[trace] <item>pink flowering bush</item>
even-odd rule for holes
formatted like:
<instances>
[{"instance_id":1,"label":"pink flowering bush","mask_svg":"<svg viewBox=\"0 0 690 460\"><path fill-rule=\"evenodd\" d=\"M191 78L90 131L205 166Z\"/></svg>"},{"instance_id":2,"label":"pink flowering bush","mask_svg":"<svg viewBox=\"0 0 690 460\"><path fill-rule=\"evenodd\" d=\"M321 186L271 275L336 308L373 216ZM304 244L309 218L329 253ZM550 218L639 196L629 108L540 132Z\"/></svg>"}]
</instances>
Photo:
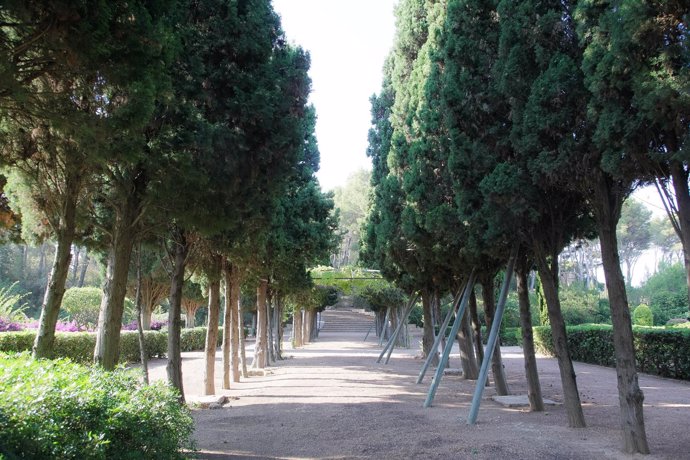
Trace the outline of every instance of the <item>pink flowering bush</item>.
<instances>
[{"instance_id":1,"label":"pink flowering bush","mask_svg":"<svg viewBox=\"0 0 690 460\"><path fill-rule=\"evenodd\" d=\"M160 330L167 325L167 321L159 321L153 320L150 324L150 329L156 331ZM122 326L122 330L133 331L138 329L137 322L138 321L134 320L129 323Z\"/></svg>"},{"instance_id":2,"label":"pink flowering bush","mask_svg":"<svg viewBox=\"0 0 690 460\"><path fill-rule=\"evenodd\" d=\"M58 321L56 325L56 332L80 332L86 329L80 329L75 321ZM33 320L24 324L24 328L29 329L38 329L39 324L38 320Z\"/></svg>"},{"instance_id":3,"label":"pink flowering bush","mask_svg":"<svg viewBox=\"0 0 690 460\"><path fill-rule=\"evenodd\" d=\"M24 329L20 323L14 322L11 321L4 318L0 317L0 332L11 332L20 331Z\"/></svg>"}]
</instances>

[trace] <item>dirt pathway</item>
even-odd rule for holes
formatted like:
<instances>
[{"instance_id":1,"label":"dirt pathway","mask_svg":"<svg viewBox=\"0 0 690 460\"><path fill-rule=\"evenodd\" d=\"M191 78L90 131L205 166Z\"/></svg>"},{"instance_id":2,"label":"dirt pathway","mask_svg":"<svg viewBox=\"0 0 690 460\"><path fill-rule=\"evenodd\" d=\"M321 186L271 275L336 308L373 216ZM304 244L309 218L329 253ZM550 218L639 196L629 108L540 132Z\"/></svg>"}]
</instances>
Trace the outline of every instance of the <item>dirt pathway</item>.
<instances>
[{"instance_id":1,"label":"dirt pathway","mask_svg":"<svg viewBox=\"0 0 690 460\"><path fill-rule=\"evenodd\" d=\"M430 375L421 386L414 383L422 363L412 355L419 349L395 351L389 365L375 364L380 349L371 340L364 344L360 335L322 335L318 342L285 353L287 359L268 369L267 375L248 379L221 393L237 398L219 410L194 410L200 459L310 458L405 459L409 458L500 459L690 459L688 428L690 420L690 384L643 375L640 380L645 396L645 419L652 456L625 456L619 450L618 405L615 370L577 363L576 370L588 428L568 429L563 406L549 407L545 413L531 413L521 409L507 409L487 399L494 394L493 387L486 387L477 425L468 427L466 420L475 384L458 376L444 376L432 408L424 409L422 405L430 382ZM526 394L522 355L519 347L502 350L511 394ZM544 398L562 401L557 363L554 359L540 358L538 364ZM185 389L188 395L199 394L203 370L202 353L184 354ZM154 363L153 378L165 378L164 363ZM458 366L457 356L451 355L451 367ZM218 360L217 374L222 370Z\"/></svg>"}]
</instances>

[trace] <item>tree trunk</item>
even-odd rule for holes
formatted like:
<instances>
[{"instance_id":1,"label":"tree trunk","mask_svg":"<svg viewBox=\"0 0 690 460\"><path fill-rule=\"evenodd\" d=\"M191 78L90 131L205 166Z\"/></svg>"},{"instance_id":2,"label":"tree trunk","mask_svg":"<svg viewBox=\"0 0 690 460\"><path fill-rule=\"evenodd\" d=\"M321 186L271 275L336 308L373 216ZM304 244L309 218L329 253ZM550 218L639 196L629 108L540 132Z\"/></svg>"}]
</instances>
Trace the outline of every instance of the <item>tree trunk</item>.
<instances>
[{"instance_id":1,"label":"tree trunk","mask_svg":"<svg viewBox=\"0 0 690 460\"><path fill-rule=\"evenodd\" d=\"M597 182L597 190L594 208L601 248L603 266L609 298L613 328L619 398L621 427L623 434L623 450L628 453L649 453L643 414L643 393L639 387L635 363L635 357L630 313L618 254L616 230L624 195L615 191L612 184L602 175Z\"/></svg>"},{"instance_id":2,"label":"tree trunk","mask_svg":"<svg viewBox=\"0 0 690 460\"><path fill-rule=\"evenodd\" d=\"M275 297L274 316L274 354L277 360L282 360L282 345L283 333L282 320L283 306L281 297L276 293Z\"/></svg>"},{"instance_id":3,"label":"tree trunk","mask_svg":"<svg viewBox=\"0 0 690 460\"><path fill-rule=\"evenodd\" d=\"M45 242L40 245L39 250L39 258L38 271L37 269L39 279L44 279L45 275L46 257L46 248L47 244ZM45 292L44 295L45 297Z\"/></svg>"},{"instance_id":4,"label":"tree trunk","mask_svg":"<svg viewBox=\"0 0 690 460\"><path fill-rule=\"evenodd\" d=\"M275 336L273 328L274 323L275 319L275 297L272 290L269 290L267 294L267 320L268 324L267 331L267 354L269 366L271 363L275 363L276 359L274 345L275 347Z\"/></svg>"},{"instance_id":5,"label":"tree trunk","mask_svg":"<svg viewBox=\"0 0 690 460\"><path fill-rule=\"evenodd\" d=\"M72 266L71 283L73 285L75 285L77 280L77 275L78 269L81 250L81 248L75 245L74 248L74 258L72 262Z\"/></svg>"},{"instance_id":6,"label":"tree trunk","mask_svg":"<svg viewBox=\"0 0 690 460\"><path fill-rule=\"evenodd\" d=\"M154 306L150 305L144 305L141 314L141 318L142 326L144 330L151 330L151 320L153 312Z\"/></svg>"},{"instance_id":7,"label":"tree trunk","mask_svg":"<svg viewBox=\"0 0 690 460\"><path fill-rule=\"evenodd\" d=\"M76 196L65 203L64 214L61 220L62 228L58 230L55 256L47 288L45 293L39 321L39 325L33 347L33 358L51 358L53 354L55 330L62 301L65 291L65 286L70 266L71 248L75 233L76 205Z\"/></svg>"},{"instance_id":8,"label":"tree trunk","mask_svg":"<svg viewBox=\"0 0 690 460\"><path fill-rule=\"evenodd\" d=\"M136 287L135 302L137 314L137 326L140 351L140 357L142 366L144 383L148 386L149 382L148 359L145 341L144 330L142 324L142 285L141 262L141 244L137 250L136 273Z\"/></svg>"},{"instance_id":9,"label":"tree trunk","mask_svg":"<svg viewBox=\"0 0 690 460\"><path fill-rule=\"evenodd\" d=\"M231 311L230 318L230 328L231 332L230 337L230 375L232 382L238 383L240 380L240 365L239 358L240 336L242 333L242 328L239 319L239 307L241 292L239 267L235 264L229 265L229 279L226 274L226 283L230 283L230 303L225 307ZM226 293L226 303L228 298Z\"/></svg>"},{"instance_id":10,"label":"tree trunk","mask_svg":"<svg viewBox=\"0 0 690 460\"><path fill-rule=\"evenodd\" d=\"M302 334L302 310L295 307L293 314L293 348L303 347Z\"/></svg>"},{"instance_id":11,"label":"tree trunk","mask_svg":"<svg viewBox=\"0 0 690 460\"><path fill-rule=\"evenodd\" d=\"M435 339L435 334L432 316L432 309L433 297L430 290L426 289L422 291L423 321L423 328L422 349L425 358L432 354L435 356L431 361L430 366L438 366L439 360L437 351L432 349Z\"/></svg>"},{"instance_id":12,"label":"tree trunk","mask_svg":"<svg viewBox=\"0 0 690 460\"><path fill-rule=\"evenodd\" d=\"M686 274L686 282L688 289L688 307L690 310L690 193L688 185L688 172L682 163L675 161L671 163L671 172L676 200L676 205L678 213L677 219L680 232L679 236L682 244L684 263Z\"/></svg>"},{"instance_id":13,"label":"tree trunk","mask_svg":"<svg viewBox=\"0 0 690 460\"><path fill-rule=\"evenodd\" d=\"M484 352L481 330L481 324L478 317L476 293L474 289L471 290L469 302L469 307L472 329L475 345L477 360L479 363L483 362Z\"/></svg>"},{"instance_id":14,"label":"tree trunk","mask_svg":"<svg viewBox=\"0 0 690 460\"><path fill-rule=\"evenodd\" d=\"M559 366L565 405L568 417L568 423L570 427L578 428L586 426L579 395L575 373L568 346L566 328L561 311L560 300L558 294L558 260L557 255L551 257L550 265L539 248L535 246L535 259L539 273L541 286L544 294L554 347Z\"/></svg>"},{"instance_id":15,"label":"tree trunk","mask_svg":"<svg viewBox=\"0 0 690 460\"><path fill-rule=\"evenodd\" d=\"M81 269L77 286L79 287L83 287L86 274L89 265L90 259L87 251L85 250L82 258L82 262Z\"/></svg>"},{"instance_id":16,"label":"tree trunk","mask_svg":"<svg viewBox=\"0 0 690 460\"><path fill-rule=\"evenodd\" d=\"M183 385L180 341L181 325L181 313L182 291L187 258L190 248L190 244L185 233L182 229L175 227L172 232L172 257L173 261L169 301L168 324L168 343L167 350L168 360L166 368L169 384L179 392L179 399L181 403L185 402Z\"/></svg>"},{"instance_id":17,"label":"tree trunk","mask_svg":"<svg viewBox=\"0 0 690 460\"><path fill-rule=\"evenodd\" d=\"M491 273L490 275L484 275L480 277L480 282L482 289L482 294L484 303L484 307L487 325L487 331L491 330L494 318L496 308L494 294L494 277ZM494 379L497 394L501 396L509 394L508 388L501 357L500 344L497 342L492 358L492 372Z\"/></svg>"},{"instance_id":18,"label":"tree trunk","mask_svg":"<svg viewBox=\"0 0 690 460\"><path fill-rule=\"evenodd\" d=\"M310 342L315 341L317 338L319 333L318 324L319 312L313 309L312 314L312 324L310 336Z\"/></svg>"},{"instance_id":19,"label":"tree trunk","mask_svg":"<svg viewBox=\"0 0 690 460\"><path fill-rule=\"evenodd\" d=\"M470 322L470 314L468 309L466 308L463 315L461 325L457 335L458 344L459 344L461 364L463 371L463 379L476 380L478 379L479 370L474 351L474 347L472 341L472 334Z\"/></svg>"},{"instance_id":20,"label":"tree trunk","mask_svg":"<svg viewBox=\"0 0 690 460\"><path fill-rule=\"evenodd\" d=\"M381 338L384 330L383 328L386 314L386 310L380 309L375 313L376 323L376 336Z\"/></svg>"},{"instance_id":21,"label":"tree trunk","mask_svg":"<svg viewBox=\"0 0 690 460\"><path fill-rule=\"evenodd\" d=\"M238 325L239 352L239 358L241 365L242 378L248 378L248 373L246 357L245 338L245 333L243 321L243 315L241 301L237 301ZM238 293L240 291L238 285Z\"/></svg>"},{"instance_id":22,"label":"tree trunk","mask_svg":"<svg viewBox=\"0 0 690 460\"><path fill-rule=\"evenodd\" d=\"M212 257L210 269L208 275L209 279L208 296L208 319L205 346L204 390L204 395L215 395L215 363L218 335L220 304L220 294L221 256L215 253Z\"/></svg>"},{"instance_id":23,"label":"tree trunk","mask_svg":"<svg viewBox=\"0 0 690 460\"><path fill-rule=\"evenodd\" d=\"M114 224L112 241L108 251L106 271L99 317L96 344L94 355L94 361L107 370L113 370L118 362L119 358L119 347L121 326L129 267L134 241L134 223L139 213L139 204L131 200L119 210Z\"/></svg>"},{"instance_id":24,"label":"tree trunk","mask_svg":"<svg viewBox=\"0 0 690 460\"><path fill-rule=\"evenodd\" d=\"M313 324L312 316L313 310L309 309L304 311L303 326L303 333L302 340L305 345L311 342L311 335L312 335L311 331Z\"/></svg>"},{"instance_id":25,"label":"tree trunk","mask_svg":"<svg viewBox=\"0 0 690 460\"><path fill-rule=\"evenodd\" d=\"M528 287L528 275L529 271L527 259L523 252L518 259L515 271L516 275L517 289L519 304L523 352L525 364L525 372L528 384L528 398L531 411L544 411L544 406L538 373L533 337L532 323Z\"/></svg>"},{"instance_id":26,"label":"tree trunk","mask_svg":"<svg viewBox=\"0 0 690 460\"><path fill-rule=\"evenodd\" d=\"M185 328L194 328L195 326L195 318L197 309L193 307L189 309L185 309Z\"/></svg>"},{"instance_id":27,"label":"tree trunk","mask_svg":"<svg viewBox=\"0 0 690 460\"><path fill-rule=\"evenodd\" d=\"M267 316L268 313L266 300L267 294L267 280L261 279L257 291L257 332L255 346L254 360L251 367L262 369L268 365L267 361L268 357L267 348L267 325L268 327Z\"/></svg>"}]
</instances>

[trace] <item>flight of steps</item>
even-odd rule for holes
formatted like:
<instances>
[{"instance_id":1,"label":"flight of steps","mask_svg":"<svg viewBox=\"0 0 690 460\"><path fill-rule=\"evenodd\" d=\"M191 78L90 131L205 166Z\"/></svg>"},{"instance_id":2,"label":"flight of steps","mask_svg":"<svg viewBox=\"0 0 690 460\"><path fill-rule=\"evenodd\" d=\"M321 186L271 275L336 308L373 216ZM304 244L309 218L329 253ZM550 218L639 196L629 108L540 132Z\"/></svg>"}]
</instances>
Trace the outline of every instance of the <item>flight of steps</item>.
<instances>
[{"instance_id":1,"label":"flight of steps","mask_svg":"<svg viewBox=\"0 0 690 460\"><path fill-rule=\"evenodd\" d=\"M361 309L345 308L340 308L336 309L327 309L321 313L321 327L320 334L338 334L342 333L349 334L362 334L363 337L369 330L374 321L374 313L365 311Z\"/></svg>"}]
</instances>

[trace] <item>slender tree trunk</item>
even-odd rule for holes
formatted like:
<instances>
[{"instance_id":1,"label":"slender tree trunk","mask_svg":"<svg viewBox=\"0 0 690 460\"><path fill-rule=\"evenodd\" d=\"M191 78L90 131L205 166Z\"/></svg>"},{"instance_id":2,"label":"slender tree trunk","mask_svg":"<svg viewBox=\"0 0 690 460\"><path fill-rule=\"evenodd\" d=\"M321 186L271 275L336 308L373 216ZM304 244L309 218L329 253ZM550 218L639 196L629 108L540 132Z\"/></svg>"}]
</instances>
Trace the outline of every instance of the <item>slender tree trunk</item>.
<instances>
[{"instance_id":1,"label":"slender tree trunk","mask_svg":"<svg viewBox=\"0 0 690 460\"><path fill-rule=\"evenodd\" d=\"M255 348L254 360L251 367L262 369L268 365L267 361L268 357L267 348L267 316L268 312L266 299L267 295L267 280L261 279L257 291L257 334Z\"/></svg>"},{"instance_id":2,"label":"slender tree trunk","mask_svg":"<svg viewBox=\"0 0 690 460\"><path fill-rule=\"evenodd\" d=\"M237 301L238 323L238 328L239 350L241 366L242 376L244 379L248 378L248 373L246 356L245 339L245 334L243 320L243 313L242 308L241 301ZM238 293L240 291L238 285Z\"/></svg>"},{"instance_id":3,"label":"slender tree trunk","mask_svg":"<svg viewBox=\"0 0 690 460\"><path fill-rule=\"evenodd\" d=\"M682 244L683 252L684 265L686 273L686 282L688 289L688 307L690 310L690 193L688 185L688 171L682 163L675 161L671 163L671 176L672 176L678 214L677 219L680 232L679 236Z\"/></svg>"},{"instance_id":4,"label":"slender tree trunk","mask_svg":"<svg viewBox=\"0 0 690 460\"><path fill-rule=\"evenodd\" d=\"M44 279L46 270L45 268L46 264L46 248L47 244L45 242L40 245L39 249L39 253L38 276L39 279Z\"/></svg>"},{"instance_id":5,"label":"slender tree trunk","mask_svg":"<svg viewBox=\"0 0 690 460\"><path fill-rule=\"evenodd\" d=\"M231 332L230 337L230 379L237 384L240 380L240 337L242 333L242 329L239 318L240 288L240 273L237 264L229 264L229 272L226 276L226 284L229 283L230 287L230 293L229 297L226 292L226 303L229 299L229 306L227 303L226 307L230 312L230 328Z\"/></svg>"},{"instance_id":6,"label":"slender tree trunk","mask_svg":"<svg viewBox=\"0 0 690 460\"><path fill-rule=\"evenodd\" d=\"M75 245L74 248L74 261L73 259L72 264L71 284L75 286L77 279L77 275L78 269L81 250L81 248L80 247Z\"/></svg>"},{"instance_id":7,"label":"slender tree trunk","mask_svg":"<svg viewBox=\"0 0 690 460\"><path fill-rule=\"evenodd\" d=\"M531 411L544 411L544 406L538 373L533 336L532 323L528 287L528 275L529 271L527 259L523 252L518 259L515 270L519 303L520 317L524 359L525 363L525 372L528 384L528 398Z\"/></svg>"},{"instance_id":8,"label":"slender tree trunk","mask_svg":"<svg viewBox=\"0 0 690 460\"><path fill-rule=\"evenodd\" d=\"M119 358L119 347L121 327L129 268L134 241L134 223L139 213L140 204L132 198L119 210L114 224L112 241L108 251L106 271L103 290L103 296L100 309L96 345L94 353L94 361L107 370L113 370L118 362Z\"/></svg>"},{"instance_id":9,"label":"slender tree trunk","mask_svg":"<svg viewBox=\"0 0 690 460\"><path fill-rule=\"evenodd\" d=\"M195 306L189 306L192 308L186 309L185 310L185 328L194 328L195 326L195 320L196 312L197 310Z\"/></svg>"},{"instance_id":10,"label":"slender tree trunk","mask_svg":"<svg viewBox=\"0 0 690 460\"><path fill-rule=\"evenodd\" d=\"M568 346L566 328L561 311L560 300L558 294L558 260L557 255L551 258L550 264L539 248L535 246L535 258L545 299L555 352L558 361L564 397L564 402L568 417L568 423L570 427L578 428L586 426L579 395L575 373Z\"/></svg>"},{"instance_id":11,"label":"slender tree trunk","mask_svg":"<svg viewBox=\"0 0 690 460\"><path fill-rule=\"evenodd\" d=\"M310 342L312 342L316 340L318 336L319 331L318 328L318 321L319 315L318 311L314 310L312 312L312 324L310 336Z\"/></svg>"},{"instance_id":12,"label":"slender tree trunk","mask_svg":"<svg viewBox=\"0 0 690 460\"><path fill-rule=\"evenodd\" d=\"M274 351L275 341L275 336L273 328L275 317L275 299L273 291L269 290L267 294L267 320L268 324L267 331L267 353L268 361L269 365L275 363L276 359Z\"/></svg>"},{"instance_id":13,"label":"slender tree trunk","mask_svg":"<svg viewBox=\"0 0 690 460\"><path fill-rule=\"evenodd\" d=\"M490 275L484 275L480 277L480 283L482 287L482 291L487 325L487 331L490 331L493 323L496 309L494 294L494 277L491 273ZM509 393L501 357L500 344L497 342L492 358L492 373L495 381L496 391L498 395L508 395Z\"/></svg>"},{"instance_id":14,"label":"slender tree trunk","mask_svg":"<svg viewBox=\"0 0 690 460\"><path fill-rule=\"evenodd\" d=\"M304 311L303 326L303 335L302 340L305 345L311 342L311 339L313 322L312 318L313 310L308 309Z\"/></svg>"},{"instance_id":15,"label":"slender tree trunk","mask_svg":"<svg viewBox=\"0 0 690 460\"><path fill-rule=\"evenodd\" d=\"M208 320L205 344L204 395L215 395L215 366L218 335L220 304L220 294L221 256L217 254L213 254L208 275L209 280L208 295Z\"/></svg>"},{"instance_id":16,"label":"slender tree trunk","mask_svg":"<svg viewBox=\"0 0 690 460\"><path fill-rule=\"evenodd\" d=\"M141 262L141 245L140 243L137 251L136 272L136 287L135 302L137 314L137 325L140 353L140 357L142 366L144 383L148 386L149 382L148 359L145 341L144 330L142 324L142 285Z\"/></svg>"},{"instance_id":17,"label":"slender tree trunk","mask_svg":"<svg viewBox=\"0 0 690 460\"><path fill-rule=\"evenodd\" d=\"M474 346L472 342L472 334L470 322L470 314L468 309L465 309L462 319L461 325L457 335L458 344L459 344L461 364L463 371L463 379L476 380L478 379L479 370L474 351Z\"/></svg>"},{"instance_id":18,"label":"slender tree trunk","mask_svg":"<svg viewBox=\"0 0 690 460\"><path fill-rule=\"evenodd\" d=\"M597 190L594 208L600 242L605 279L609 295L618 381L621 427L623 434L623 450L628 453L649 453L643 414L644 395L639 387L636 369L631 319L624 282L620 267L617 244L616 230L624 195L613 190L613 186L602 174L597 183Z\"/></svg>"},{"instance_id":19,"label":"slender tree trunk","mask_svg":"<svg viewBox=\"0 0 690 460\"><path fill-rule=\"evenodd\" d=\"M381 337L384 332L384 325L386 313L386 310L380 309L375 313L376 323L376 335L377 337Z\"/></svg>"},{"instance_id":20,"label":"slender tree trunk","mask_svg":"<svg viewBox=\"0 0 690 460\"><path fill-rule=\"evenodd\" d=\"M298 348L303 346L302 335L302 310L295 307L293 314L293 347Z\"/></svg>"},{"instance_id":21,"label":"slender tree trunk","mask_svg":"<svg viewBox=\"0 0 690 460\"><path fill-rule=\"evenodd\" d=\"M142 311L141 316L141 320L143 329L148 330L152 329L151 328L151 320L153 312L154 306L152 305L144 305Z\"/></svg>"},{"instance_id":22,"label":"slender tree trunk","mask_svg":"<svg viewBox=\"0 0 690 460\"><path fill-rule=\"evenodd\" d=\"M89 265L90 259L87 251L85 250L83 255L81 269L77 286L79 287L83 287L87 270Z\"/></svg>"},{"instance_id":23,"label":"slender tree trunk","mask_svg":"<svg viewBox=\"0 0 690 460\"><path fill-rule=\"evenodd\" d=\"M187 258L190 248L190 244L185 233L182 229L176 227L172 232L172 244L174 245L172 253L173 261L169 301L168 324L168 343L167 350L168 360L166 368L169 382L179 393L179 399L181 403L185 402L183 384L180 340L181 326L181 313L182 291Z\"/></svg>"},{"instance_id":24,"label":"slender tree trunk","mask_svg":"<svg viewBox=\"0 0 690 460\"><path fill-rule=\"evenodd\" d=\"M474 337L477 360L479 363L483 362L484 354L484 349L482 340L481 325L478 315L476 294L474 289L471 290L469 302L469 307L473 336Z\"/></svg>"},{"instance_id":25,"label":"slender tree trunk","mask_svg":"<svg viewBox=\"0 0 690 460\"><path fill-rule=\"evenodd\" d=\"M282 353L283 328L282 326L283 302L281 296L277 293L275 297L276 299L275 304L274 319L275 335L274 333L275 341L275 352L276 360L283 360Z\"/></svg>"},{"instance_id":26,"label":"slender tree trunk","mask_svg":"<svg viewBox=\"0 0 690 460\"><path fill-rule=\"evenodd\" d=\"M424 289L422 292L423 320L423 329L422 348L425 359L431 354L435 355L430 364L432 366L438 366L439 360L437 351L432 349L435 339L435 334L432 313L433 296L430 290Z\"/></svg>"},{"instance_id":27,"label":"slender tree trunk","mask_svg":"<svg viewBox=\"0 0 690 460\"><path fill-rule=\"evenodd\" d=\"M58 230L55 256L47 288L45 293L39 321L39 325L33 347L33 358L50 358L53 354L55 330L61 305L65 290L65 286L70 266L71 248L75 233L76 217L76 195L66 200L62 222L62 228Z\"/></svg>"}]
</instances>

